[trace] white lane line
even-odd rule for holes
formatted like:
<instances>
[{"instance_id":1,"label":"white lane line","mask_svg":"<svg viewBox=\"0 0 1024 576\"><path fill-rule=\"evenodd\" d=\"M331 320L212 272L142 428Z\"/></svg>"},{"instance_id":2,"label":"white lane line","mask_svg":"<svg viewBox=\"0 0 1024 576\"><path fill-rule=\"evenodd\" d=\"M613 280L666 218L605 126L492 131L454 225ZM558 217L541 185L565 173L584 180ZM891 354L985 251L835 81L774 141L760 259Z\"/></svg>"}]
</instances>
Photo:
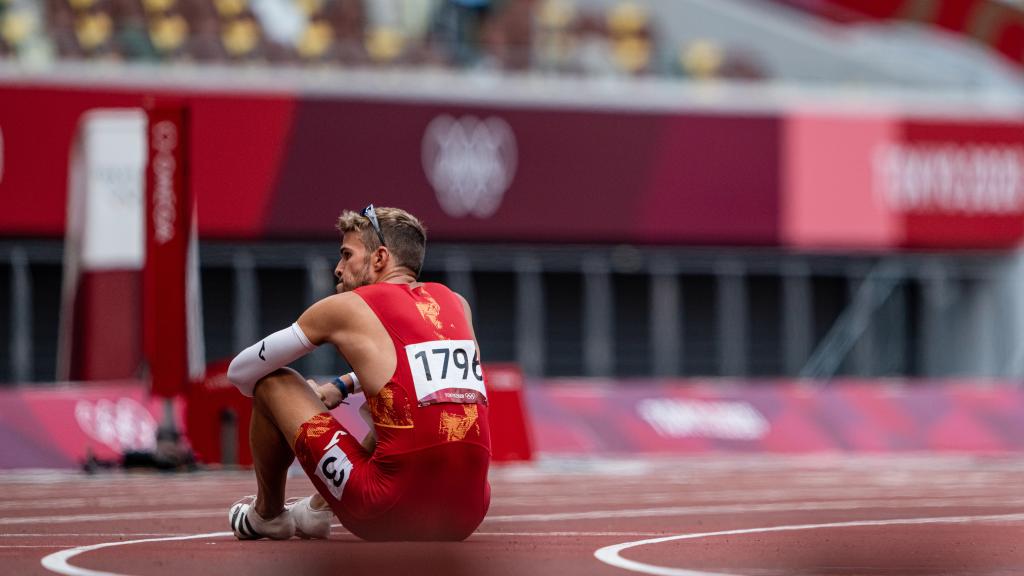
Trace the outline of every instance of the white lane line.
<instances>
[{"instance_id":1,"label":"white lane line","mask_svg":"<svg viewBox=\"0 0 1024 576\"><path fill-rule=\"evenodd\" d=\"M619 554L624 550L641 546L657 544L673 541L707 538L723 536L820 529L873 526L948 524L982 522L1013 522L1024 521L1024 514L1014 514L897 519L853 521L817 524L787 525L676 535L611 545L599 549L593 554L597 559L609 565L627 570L655 576L739 576L732 574L700 571L648 564L624 558Z\"/></svg>"},{"instance_id":2,"label":"white lane line","mask_svg":"<svg viewBox=\"0 0 1024 576\"><path fill-rule=\"evenodd\" d=\"M41 559L42 566L50 571L67 576L129 576L129 575L82 568L70 564L68 560L80 554L105 548L135 544L155 542L163 542L232 536L232 532L216 532L212 533L156 538L152 538L103 543L66 549L46 556Z\"/></svg>"},{"instance_id":3,"label":"white lane line","mask_svg":"<svg viewBox=\"0 0 1024 576\"><path fill-rule=\"evenodd\" d=\"M1018 497L962 499L937 498L908 500L904 499L866 499L829 501L716 504L707 505L621 509L593 510L582 512L536 513L493 515L487 516L483 522L539 522L617 518L635 518L744 513L758 513L833 510L903 508L995 507L1024 506L1024 498ZM223 509L161 510L51 516L35 516L0 518L0 526L43 524L49 525L88 522L174 519L214 518L224 515Z\"/></svg>"},{"instance_id":4,"label":"white lane line","mask_svg":"<svg viewBox=\"0 0 1024 576\"><path fill-rule=\"evenodd\" d=\"M0 549L4 549L13 548L17 549L22 548L63 548L63 545L0 545Z\"/></svg>"},{"instance_id":5,"label":"white lane line","mask_svg":"<svg viewBox=\"0 0 1024 576\"><path fill-rule=\"evenodd\" d=\"M52 516L39 516L4 518L0 518L0 525L51 524L67 524L79 522L86 522L122 520L180 519L178 518L203 518L220 516L224 514L222 509L209 509L205 510L159 511L69 515L56 517Z\"/></svg>"},{"instance_id":6,"label":"white lane line","mask_svg":"<svg viewBox=\"0 0 1024 576\"><path fill-rule=\"evenodd\" d=\"M79 537L153 537L182 536L187 534L178 532L174 533L170 532L157 533L153 532L123 533L119 532L115 533L104 533L90 532L88 533L0 533L0 538L43 538L66 537L70 538Z\"/></svg>"},{"instance_id":7,"label":"white lane line","mask_svg":"<svg viewBox=\"0 0 1024 576\"><path fill-rule=\"evenodd\" d=\"M473 536L515 537L597 537L620 536L656 536L663 535L665 532L612 532L562 531L552 531L550 532L474 532Z\"/></svg>"},{"instance_id":8,"label":"white lane line","mask_svg":"<svg viewBox=\"0 0 1024 576\"><path fill-rule=\"evenodd\" d=\"M619 551L630 547L676 540L734 534L832 527L947 522L966 521L996 520L1009 521L1024 519L1024 514L989 516L964 516L958 517L871 521L810 525L784 526L709 533L681 535L649 539L602 548L594 553L599 560L612 564L632 570L633 564L658 570L671 570L667 572L638 570L650 574L667 574L673 576L716 576L709 573L693 572L647 565L627 560L618 556ZM120 574L79 568L68 563L68 559L83 553L110 547L144 543L177 541L231 536L232 532L217 532L202 534L172 536L103 543L71 548L48 555L41 560L42 565L49 570L69 576L126 576ZM555 533L542 533L536 532L519 534L524 535L551 536L557 534L569 536L586 534L569 532ZM614 512L635 517L644 510L625 511L619 510ZM548 515L542 521L558 520L557 515ZM516 519L520 517L505 517L505 519ZM206 511L194 511L209 515ZM503 533L480 533L498 535ZM538 515L523 515L530 518ZM618 534L610 533L603 533L610 536ZM793 509L791 505L783 510ZM114 515L93 515L108 517Z\"/></svg>"},{"instance_id":9,"label":"white lane line","mask_svg":"<svg viewBox=\"0 0 1024 576\"><path fill-rule=\"evenodd\" d=\"M72 548L53 553L41 559L42 566L50 571L67 576L130 576L130 575L83 568L70 564L69 560L74 557L87 552L118 546L147 543L189 540L208 538L218 538L232 536L232 532L216 532L202 534L143 539L103 543ZM646 536L652 533L606 532L537 532L533 533L477 533L477 535L492 536L518 536L525 537L538 536L544 537L613 536ZM60 546L18 546L23 547L51 548Z\"/></svg>"},{"instance_id":10,"label":"white lane line","mask_svg":"<svg viewBox=\"0 0 1024 576\"><path fill-rule=\"evenodd\" d=\"M666 532L608 531L547 531L525 532L479 532L474 532L473 536L483 536L506 537L514 536L529 537L544 537L548 536L559 537L644 536L663 536ZM69 538L129 537L165 537L188 536L190 534L178 533L8 533L0 534L0 538L52 538L56 537ZM332 525L333 534L342 535L351 533L339 524ZM45 547L63 548L67 545L50 545ZM0 548L5 547L16 547L21 545L4 545L0 544Z\"/></svg>"},{"instance_id":11,"label":"white lane line","mask_svg":"<svg viewBox=\"0 0 1024 576\"><path fill-rule=\"evenodd\" d=\"M636 518L723 514L813 511L827 510L836 511L859 509L916 508L989 507L1024 506L1024 498L1010 498L983 498L968 500L937 498L914 500L899 499L881 500L873 499L859 500L775 502L767 503L741 503L726 505L708 505L621 509L593 510L581 512L536 513L487 516L483 522L534 522L615 518Z\"/></svg>"},{"instance_id":12,"label":"white lane line","mask_svg":"<svg viewBox=\"0 0 1024 576\"><path fill-rule=\"evenodd\" d=\"M117 497L103 497L57 498L45 497L19 500L11 499L0 503L0 510L6 511L29 510L38 508L40 499L44 499L51 508L65 509L74 508L108 509L113 508L125 508L136 509L141 501L147 506L155 508L162 507L169 507L179 504L184 498L195 504L200 498L179 493L175 498L151 498L145 495L140 494L135 496ZM209 504L219 504L218 500L211 498L207 498Z\"/></svg>"},{"instance_id":13,"label":"white lane line","mask_svg":"<svg viewBox=\"0 0 1024 576\"><path fill-rule=\"evenodd\" d=\"M51 571L68 576L129 576L131 575L87 569L75 566L69 563L70 559L78 555L88 552L111 547L135 544L189 540L232 536L232 532L216 532L212 533L189 535L180 535L102 543L71 548L56 552L41 559L42 566ZM523 537L567 537L608 536L649 536L657 533L629 532L526 532L518 533L514 532L492 533L479 532L474 535L510 537L518 536ZM7 546L11 547L25 547L52 548L61 546ZM332 524L332 528L342 528L341 524ZM68 535L63 536L87 536L74 534Z\"/></svg>"},{"instance_id":14,"label":"white lane line","mask_svg":"<svg viewBox=\"0 0 1024 576\"><path fill-rule=\"evenodd\" d=\"M600 501L604 506L618 504L633 505L649 503L679 502L680 494L685 492L689 505L711 505L725 503L808 500L863 499L930 499L940 492L944 499L992 498L998 495L987 485L984 490L968 487L946 488L939 490L897 490L890 487L851 490L840 487L821 489L814 488L798 489L769 489L718 491L695 491L682 484L674 490L668 491L646 492L639 488L630 490L628 494L623 494L621 485L617 493L611 494L590 490L588 494L566 494L554 495L550 493L539 494L533 493L516 495L508 493L504 495L492 497L491 506L516 506L520 507L539 506L550 506L554 499L561 506L592 506L594 501ZM1004 496L1020 498L1020 492L1007 491Z\"/></svg>"},{"instance_id":15,"label":"white lane line","mask_svg":"<svg viewBox=\"0 0 1024 576\"><path fill-rule=\"evenodd\" d=\"M952 489L939 488L916 491L883 488L868 490L795 490L791 492L766 490L698 492L685 485L670 487L664 492L645 492L633 489L633 497L594 491L590 501L578 494L564 494L548 492L542 498L535 494L518 496L507 494L492 498L492 506L525 511L542 510L554 501L566 507L589 510L595 501L604 506L651 506L663 504L696 505L736 504L746 502L772 502L785 501L871 499L926 499L940 497L954 499L974 499L1004 497L1022 499L1022 493L1005 488L1024 479L1022 475L1012 479L1006 479L1001 486ZM151 501L143 494L120 502L108 503L89 498L82 502L56 503L57 507L72 513L112 513L138 511L140 504L151 510L173 509L184 501L197 509L220 508L228 497L217 499L186 497L176 501L167 500ZM32 501L0 503L0 517L31 513L37 509L39 498ZM48 502L54 499L43 497Z\"/></svg>"}]
</instances>

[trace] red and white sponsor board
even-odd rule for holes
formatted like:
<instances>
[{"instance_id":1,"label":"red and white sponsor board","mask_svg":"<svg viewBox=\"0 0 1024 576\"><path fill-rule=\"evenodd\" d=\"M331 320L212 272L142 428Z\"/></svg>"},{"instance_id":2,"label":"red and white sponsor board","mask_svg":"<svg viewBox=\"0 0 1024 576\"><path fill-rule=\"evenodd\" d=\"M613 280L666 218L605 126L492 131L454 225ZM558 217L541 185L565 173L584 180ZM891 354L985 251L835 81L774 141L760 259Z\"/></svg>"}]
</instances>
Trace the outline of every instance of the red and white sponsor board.
<instances>
[{"instance_id":1,"label":"red and white sponsor board","mask_svg":"<svg viewBox=\"0 0 1024 576\"><path fill-rule=\"evenodd\" d=\"M544 454L702 454L718 452L771 453L886 452L937 452L1004 453L1024 451L1024 392L1016 382L972 380L954 381L918 381L848 380L825 384L807 381L640 380L600 385L592 381L564 379L533 383L526 389L537 452Z\"/></svg>"},{"instance_id":2,"label":"red and white sponsor board","mask_svg":"<svg viewBox=\"0 0 1024 576\"><path fill-rule=\"evenodd\" d=\"M198 281L197 235L195 201L191 192L189 161L190 126L187 108L177 107L153 107L148 112L148 161L146 173L146 264L143 277L144 349L148 362L153 394L170 397L183 393L187 383L202 377L203 366Z\"/></svg>"},{"instance_id":3,"label":"red and white sponsor board","mask_svg":"<svg viewBox=\"0 0 1024 576\"><path fill-rule=\"evenodd\" d=\"M141 367L141 273L145 258L143 204L146 157L145 151L146 115L139 109L94 110L82 116L70 158L62 295L61 328L59 338L58 379L87 381L138 377Z\"/></svg>"},{"instance_id":4,"label":"red and white sponsor board","mask_svg":"<svg viewBox=\"0 0 1024 576\"><path fill-rule=\"evenodd\" d=\"M848 116L797 114L787 118L784 141L783 203L781 211L783 244L805 248L878 249L897 247L946 248L1008 248L1019 244L1024 236L1024 123L1014 121L910 120L878 115Z\"/></svg>"},{"instance_id":5,"label":"red and white sponsor board","mask_svg":"<svg viewBox=\"0 0 1024 576\"><path fill-rule=\"evenodd\" d=\"M163 402L148 396L142 383L138 381L90 383L89 385L69 384L54 388L30 388L0 390L0 440L4 447L0 460L0 469L23 468L77 468L90 457L115 462L127 451L152 451L155 447L157 429L163 416ZM173 412L178 423L183 422L183 401L173 401Z\"/></svg>"},{"instance_id":6,"label":"red and white sponsor board","mask_svg":"<svg viewBox=\"0 0 1024 576\"><path fill-rule=\"evenodd\" d=\"M488 368L494 460L527 460L533 455L600 455L748 453L890 453L923 452L990 454L1024 453L1024 392L1016 382L970 380L905 382L873 380L836 381L827 385L805 381L641 380L616 382L567 379L529 382L523 390L516 371ZM162 405L146 396L139 382L83 387L0 390L0 468L76 467L89 452L101 458L116 458L123 450L150 448ZM186 430L202 461L218 463L225 440L219 415L227 408L236 412L235 433L240 445L236 455L240 464L251 462L246 443L248 404L228 383L211 381L190 395ZM355 405L338 407L333 413L352 434L360 437L369 429L360 419ZM183 405L174 401L180 423Z\"/></svg>"},{"instance_id":7,"label":"red and white sponsor board","mask_svg":"<svg viewBox=\"0 0 1024 576\"><path fill-rule=\"evenodd\" d=\"M145 111L141 109L94 110L83 114L71 151L68 186L65 261L58 375L61 380L89 381L139 377L144 371L143 360L147 361L155 393L166 397L181 393L186 382L202 376L203 358L198 279L197 231L194 202L188 179L188 118L184 107L163 107Z\"/></svg>"},{"instance_id":8,"label":"red and white sponsor board","mask_svg":"<svg viewBox=\"0 0 1024 576\"><path fill-rule=\"evenodd\" d=\"M12 200L0 214L0 235L58 236L64 233L67 181L66 162L80 114L95 107L142 106L147 100L188 102L190 139L185 155L189 188L204 192L197 197L198 231L205 239L333 239L333 218L345 208L358 208L368 203L403 206L424 219L436 241L608 242L777 246L805 249L1016 248L1024 239L1024 122L1013 116L977 116L970 113L930 117L882 111L775 109L758 113L735 111L604 109L561 103L543 106L502 102L427 101L382 97L374 99L294 93L192 93L132 88L86 91L54 86L0 86L0 126L3 160L0 195Z\"/></svg>"}]
</instances>

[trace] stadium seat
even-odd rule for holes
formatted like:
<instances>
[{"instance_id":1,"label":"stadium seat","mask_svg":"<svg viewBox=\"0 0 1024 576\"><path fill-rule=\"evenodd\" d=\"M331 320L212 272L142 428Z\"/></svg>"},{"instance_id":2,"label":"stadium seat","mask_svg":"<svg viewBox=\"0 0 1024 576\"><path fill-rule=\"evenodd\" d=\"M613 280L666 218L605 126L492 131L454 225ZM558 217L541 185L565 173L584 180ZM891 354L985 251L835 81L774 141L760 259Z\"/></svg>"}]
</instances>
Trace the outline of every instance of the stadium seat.
<instances>
[{"instance_id":1,"label":"stadium seat","mask_svg":"<svg viewBox=\"0 0 1024 576\"><path fill-rule=\"evenodd\" d=\"M16 52L35 32L36 22L26 9L9 9L0 11L0 55L9 52Z\"/></svg>"},{"instance_id":2,"label":"stadium seat","mask_svg":"<svg viewBox=\"0 0 1024 576\"><path fill-rule=\"evenodd\" d=\"M148 26L148 37L153 47L162 59L172 59L182 54L189 36L189 25L183 16L179 13L156 14L150 18Z\"/></svg>"},{"instance_id":3,"label":"stadium seat","mask_svg":"<svg viewBox=\"0 0 1024 576\"><path fill-rule=\"evenodd\" d=\"M221 25L220 38L225 51L229 58L233 60L248 60L259 56L259 50L262 39L262 34L259 25L251 15L245 15L223 21Z\"/></svg>"},{"instance_id":4,"label":"stadium seat","mask_svg":"<svg viewBox=\"0 0 1024 576\"><path fill-rule=\"evenodd\" d=\"M652 32L650 28L650 18L646 8L635 2L619 2L611 8L606 15L607 27L612 44L612 59L619 72L630 75L641 74L651 71L653 59Z\"/></svg>"},{"instance_id":5,"label":"stadium seat","mask_svg":"<svg viewBox=\"0 0 1024 576\"><path fill-rule=\"evenodd\" d=\"M295 50L299 59L305 62L321 62L329 58L334 44L334 29L326 19L319 17L310 20L307 24L296 43Z\"/></svg>"}]
</instances>

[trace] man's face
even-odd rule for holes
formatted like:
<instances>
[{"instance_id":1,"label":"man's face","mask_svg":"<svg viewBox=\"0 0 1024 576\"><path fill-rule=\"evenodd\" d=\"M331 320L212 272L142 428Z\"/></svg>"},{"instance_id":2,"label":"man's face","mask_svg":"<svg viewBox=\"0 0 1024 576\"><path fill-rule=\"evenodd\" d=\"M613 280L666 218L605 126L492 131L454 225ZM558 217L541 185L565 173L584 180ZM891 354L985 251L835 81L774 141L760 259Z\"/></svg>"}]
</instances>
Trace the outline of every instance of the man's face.
<instances>
[{"instance_id":1,"label":"man's face","mask_svg":"<svg viewBox=\"0 0 1024 576\"><path fill-rule=\"evenodd\" d=\"M335 270L335 276L338 281L335 292L340 293L350 291L361 286L372 284L370 265L370 254L367 250L360 233L353 231L344 235L340 249L340 258Z\"/></svg>"}]
</instances>

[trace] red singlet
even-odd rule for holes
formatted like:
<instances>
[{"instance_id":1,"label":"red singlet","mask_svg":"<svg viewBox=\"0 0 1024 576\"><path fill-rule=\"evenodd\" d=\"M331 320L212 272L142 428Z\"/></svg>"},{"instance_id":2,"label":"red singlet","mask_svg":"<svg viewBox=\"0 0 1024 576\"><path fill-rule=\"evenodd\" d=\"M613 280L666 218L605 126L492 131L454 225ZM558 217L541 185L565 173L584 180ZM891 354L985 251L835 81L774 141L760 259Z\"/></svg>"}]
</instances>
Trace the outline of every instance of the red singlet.
<instances>
[{"instance_id":1,"label":"red singlet","mask_svg":"<svg viewBox=\"0 0 1024 576\"><path fill-rule=\"evenodd\" d=\"M476 360L475 344L460 299L442 284L428 283L412 289L409 285L384 283L360 287L354 291L369 305L388 332L394 344L398 363L394 375L377 396L367 398L377 438L376 450L370 455L328 412L317 415L301 426L294 449L302 466L345 527L361 538L372 540L463 540L481 523L489 505L490 491L487 476L490 458L489 425L482 370Z\"/></svg>"}]
</instances>

